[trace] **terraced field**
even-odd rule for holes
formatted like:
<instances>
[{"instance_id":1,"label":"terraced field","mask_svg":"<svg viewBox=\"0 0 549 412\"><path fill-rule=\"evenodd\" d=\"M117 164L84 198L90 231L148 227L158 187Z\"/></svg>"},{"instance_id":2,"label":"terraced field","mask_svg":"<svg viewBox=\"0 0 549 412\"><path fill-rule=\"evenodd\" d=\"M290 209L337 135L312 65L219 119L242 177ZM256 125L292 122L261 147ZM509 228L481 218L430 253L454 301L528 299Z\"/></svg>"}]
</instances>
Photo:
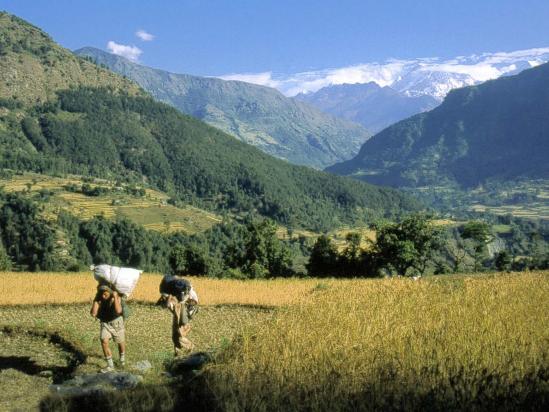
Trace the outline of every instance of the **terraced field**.
<instances>
[{"instance_id":1,"label":"terraced field","mask_svg":"<svg viewBox=\"0 0 549 412\"><path fill-rule=\"evenodd\" d=\"M72 185L81 186L84 182L83 178L78 176L63 178L28 173L20 175L15 175L9 178L0 179L0 186L7 192L21 192L38 193L45 190L49 192L49 198L44 211L45 216L54 219L61 208L77 217L85 220L101 215L108 219L113 219L118 216L126 217L148 229L164 232L182 231L188 234L192 234L206 230L215 224L221 222L221 218L213 213L202 210L191 206L177 207L167 204L168 196L164 193L147 188L143 197L135 196L125 193L122 187L117 187L114 182L98 179L94 179L90 185L110 189L109 193L99 196L89 196L79 193L66 190L65 186Z\"/></svg>"}]
</instances>

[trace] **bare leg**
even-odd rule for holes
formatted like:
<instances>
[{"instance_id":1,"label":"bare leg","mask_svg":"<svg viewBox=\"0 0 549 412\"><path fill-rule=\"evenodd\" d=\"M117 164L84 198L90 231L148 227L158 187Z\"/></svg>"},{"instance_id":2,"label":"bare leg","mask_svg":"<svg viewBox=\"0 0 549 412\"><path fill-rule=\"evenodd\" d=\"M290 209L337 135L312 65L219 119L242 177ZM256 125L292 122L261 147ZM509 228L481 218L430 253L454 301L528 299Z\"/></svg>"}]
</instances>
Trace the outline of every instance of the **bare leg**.
<instances>
[{"instance_id":1,"label":"bare leg","mask_svg":"<svg viewBox=\"0 0 549 412\"><path fill-rule=\"evenodd\" d=\"M121 355L125 354L125 342L122 342L118 343L118 351L120 356L123 356Z\"/></svg>"},{"instance_id":2,"label":"bare leg","mask_svg":"<svg viewBox=\"0 0 549 412\"><path fill-rule=\"evenodd\" d=\"M107 339L103 340L101 340L101 344L104 356L106 357L104 358L108 358L112 357L112 354L109 345L109 340Z\"/></svg>"}]
</instances>

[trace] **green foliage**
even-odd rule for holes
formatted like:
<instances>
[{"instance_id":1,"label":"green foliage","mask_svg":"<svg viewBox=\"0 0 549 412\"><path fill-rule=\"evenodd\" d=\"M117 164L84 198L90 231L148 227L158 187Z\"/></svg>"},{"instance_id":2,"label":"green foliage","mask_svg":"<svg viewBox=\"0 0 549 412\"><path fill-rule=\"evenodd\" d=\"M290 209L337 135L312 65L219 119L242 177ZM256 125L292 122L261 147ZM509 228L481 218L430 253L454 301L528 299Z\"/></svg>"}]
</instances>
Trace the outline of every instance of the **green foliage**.
<instances>
[{"instance_id":1,"label":"green foliage","mask_svg":"<svg viewBox=\"0 0 549 412\"><path fill-rule=\"evenodd\" d=\"M7 254L14 263L31 271L40 270L57 270L58 266L54 257L55 237L54 232L40 216L37 205L30 201L16 194L8 194L3 205L0 209L0 231L3 243L6 247Z\"/></svg>"},{"instance_id":2,"label":"green foliage","mask_svg":"<svg viewBox=\"0 0 549 412\"><path fill-rule=\"evenodd\" d=\"M3 245L1 241L0 243L0 271L6 271L11 269L12 267L12 262ZM1 234L0 237L1 239Z\"/></svg>"},{"instance_id":3,"label":"green foliage","mask_svg":"<svg viewBox=\"0 0 549 412\"><path fill-rule=\"evenodd\" d=\"M366 221L376 216L397 214L406 209L413 209L418 206L413 200L394 191L371 186L277 160L165 105L155 102L149 98L129 96L109 89L78 88L59 92L57 104L39 106L40 110L30 113L21 124L6 125L18 139L9 139L10 144L19 148L0 152L0 166L21 170L55 173L70 172L135 182L145 177L150 184L187 202L219 211L258 214L295 227L303 226L314 229L329 228L340 223ZM86 186L86 192L95 196L93 188Z\"/></svg>"},{"instance_id":4,"label":"green foliage","mask_svg":"<svg viewBox=\"0 0 549 412\"><path fill-rule=\"evenodd\" d=\"M402 222L388 224L378 228L374 249L379 257L381 264L385 269L394 270L398 275L406 276L409 269L413 268L418 274L424 274L428 262L432 260L434 253L442 247L441 230L434 226L425 215L416 214L405 218Z\"/></svg>"},{"instance_id":5,"label":"green foliage","mask_svg":"<svg viewBox=\"0 0 549 412\"><path fill-rule=\"evenodd\" d=\"M243 238L236 242L234 241L227 247L225 261L228 267L233 268L240 268L244 274L251 278L263 278L269 276L288 276L293 274L291 266L291 254L289 248L276 237L276 226L273 221L264 220L259 222L253 221L247 224L243 233Z\"/></svg>"},{"instance_id":6,"label":"green foliage","mask_svg":"<svg viewBox=\"0 0 549 412\"><path fill-rule=\"evenodd\" d=\"M509 270L509 269L511 265L512 261L511 257L507 251L501 251L495 256L494 263L495 268L499 271L504 271Z\"/></svg>"},{"instance_id":7,"label":"green foliage","mask_svg":"<svg viewBox=\"0 0 549 412\"><path fill-rule=\"evenodd\" d=\"M309 261L306 266L309 275L317 277L332 277L338 270L338 253L336 247L326 235L321 235L316 241L311 251Z\"/></svg>"},{"instance_id":8,"label":"green foliage","mask_svg":"<svg viewBox=\"0 0 549 412\"><path fill-rule=\"evenodd\" d=\"M434 226L424 214L414 214L405 218L399 223L384 222L377 227L376 239L371 248L365 250L361 248L361 236L357 233L351 233L347 235L347 246L340 254L327 236L320 236L312 249L307 267L309 276L370 277L378 277L383 269L390 274L394 272L399 275L406 276L411 268L420 274L425 273L428 263L433 262L437 251L441 249L443 244L442 235L442 230Z\"/></svg>"},{"instance_id":9,"label":"green foliage","mask_svg":"<svg viewBox=\"0 0 549 412\"><path fill-rule=\"evenodd\" d=\"M480 264L483 258L486 257L487 250L487 246L494 238L491 232L490 225L483 221L469 221L463 228L461 235L463 239L471 239L474 243L474 256L475 262L474 271L480 271Z\"/></svg>"}]
</instances>

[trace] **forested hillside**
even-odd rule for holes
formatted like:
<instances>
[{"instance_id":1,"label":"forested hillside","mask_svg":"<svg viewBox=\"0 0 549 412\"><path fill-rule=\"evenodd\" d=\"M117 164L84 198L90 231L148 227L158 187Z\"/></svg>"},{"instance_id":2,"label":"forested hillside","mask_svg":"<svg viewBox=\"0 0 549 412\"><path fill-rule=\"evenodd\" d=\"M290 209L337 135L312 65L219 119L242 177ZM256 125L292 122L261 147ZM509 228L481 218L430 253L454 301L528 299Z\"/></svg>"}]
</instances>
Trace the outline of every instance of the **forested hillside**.
<instances>
[{"instance_id":1,"label":"forested hillside","mask_svg":"<svg viewBox=\"0 0 549 412\"><path fill-rule=\"evenodd\" d=\"M56 174L72 173L147 183L168 193L174 198L213 210L263 215L290 226L324 229L346 223L368 220L376 216L397 214L417 207L416 202L396 191L372 186L277 160L230 136L145 95L135 85L88 62L81 62L68 51L56 46L41 31L10 15L2 14L0 18L4 59L11 61L11 71L23 72L28 60L49 73L46 79L32 79L33 83L44 83L43 89L49 92L32 98L33 87L23 88L13 86L8 71L0 72L3 95L0 105L0 167ZM94 70L93 80L79 81L79 75L87 79L89 74L83 69L64 83L48 82L59 77L69 79L65 75L70 67L65 64L65 55L70 64L75 61L84 68ZM49 66L40 52L44 47L56 51L57 63ZM41 45L38 51L33 47L19 49L20 42Z\"/></svg>"},{"instance_id":2,"label":"forested hillside","mask_svg":"<svg viewBox=\"0 0 549 412\"><path fill-rule=\"evenodd\" d=\"M320 168L348 159L355 155L364 141L370 137L370 133L358 124L329 115L305 103L286 97L275 89L238 81L227 81L215 78L172 73L140 65L123 58L95 48L87 47L74 52L78 55L88 57L99 64L135 81L158 100L169 104L186 114L196 117L258 148L267 153L294 163Z\"/></svg>"},{"instance_id":3,"label":"forested hillside","mask_svg":"<svg viewBox=\"0 0 549 412\"><path fill-rule=\"evenodd\" d=\"M508 181L519 178L529 178L545 179L549 177L549 64L543 64L514 76L504 77L478 85L455 90L449 93L442 105L429 112L414 116L386 129L365 143L355 158L328 168L331 172L352 176L369 182L399 186L415 186L449 184L457 184L463 187L470 187L486 181Z\"/></svg>"}]
</instances>

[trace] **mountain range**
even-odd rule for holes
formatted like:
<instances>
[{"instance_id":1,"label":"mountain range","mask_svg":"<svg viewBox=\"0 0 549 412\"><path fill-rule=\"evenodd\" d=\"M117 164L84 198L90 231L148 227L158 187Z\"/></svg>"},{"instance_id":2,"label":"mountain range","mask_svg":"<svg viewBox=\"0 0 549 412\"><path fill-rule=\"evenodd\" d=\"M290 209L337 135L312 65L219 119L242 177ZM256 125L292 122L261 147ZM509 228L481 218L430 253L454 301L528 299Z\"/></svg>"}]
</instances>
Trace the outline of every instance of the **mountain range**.
<instances>
[{"instance_id":1,"label":"mountain range","mask_svg":"<svg viewBox=\"0 0 549 412\"><path fill-rule=\"evenodd\" d=\"M430 111L416 115L387 128L366 142L355 158L328 168L331 172L352 176L370 182L395 186L412 186L455 184L465 187L471 187L488 180L497 181L508 181L521 178L549 179L549 64L545 63L512 76L505 76L478 85L452 90L446 97L441 105Z\"/></svg>"},{"instance_id":2,"label":"mountain range","mask_svg":"<svg viewBox=\"0 0 549 412\"><path fill-rule=\"evenodd\" d=\"M267 153L295 164L305 165L320 168L348 159L355 155L361 146L372 134L358 124L325 113L306 103L286 97L275 89L238 81L228 81L214 78L172 73L140 65L122 57L94 48L87 47L75 51L75 55L87 57L109 69L134 81L158 100L170 104L182 112L202 120L258 148Z\"/></svg>"},{"instance_id":3,"label":"mountain range","mask_svg":"<svg viewBox=\"0 0 549 412\"><path fill-rule=\"evenodd\" d=\"M415 114L432 109L439 104L438 100L429 95L409 96L388 86L381 87L375 81L363 84L344 84L325 87L313 93L299 94L294 98L309 103L327 113L359 123L373 133L377 133L386 127Z\"/></svg>"},{"instance_id":4,"label":"mountain range","mask_svg":"<svg viewBox=\"0 0 549 412\"><path fill-rule=\"evenodd\" d=\"M276 87L287 95L308 103L327 113L359 123L375 134L388 126L413 115L432 109L440 104L450 90L479 83L502 76L517 74L521 71L549 61L549 47L510 52L487 53L465 57L461 56L452 59L424 58L405 60L389 60L383 63L369 63L340 68L299 73L287 76L279 75L274 77L272 73L222 76L227 79L238 79Z\"/></svg>"},{"instance_id":5,"label":"mountain range","mask_svg":"<svg viewBox=\"0 0 549 412\"><path fill-rule=\"evenodd\" d=\"M0 168L59 175L76 174L149 185L168 193L174 201L188 203L229 215L256 214L268 217L289 226L321 229L368 220L375 216L390 215L417 209L419 205L413 199L392 189L382 188L276 159L195 118L181 113L169 105L156 101L133 82L74 54L54 43L46 33L13 15L0 12Z\"/></svg>"}]
</instances>

